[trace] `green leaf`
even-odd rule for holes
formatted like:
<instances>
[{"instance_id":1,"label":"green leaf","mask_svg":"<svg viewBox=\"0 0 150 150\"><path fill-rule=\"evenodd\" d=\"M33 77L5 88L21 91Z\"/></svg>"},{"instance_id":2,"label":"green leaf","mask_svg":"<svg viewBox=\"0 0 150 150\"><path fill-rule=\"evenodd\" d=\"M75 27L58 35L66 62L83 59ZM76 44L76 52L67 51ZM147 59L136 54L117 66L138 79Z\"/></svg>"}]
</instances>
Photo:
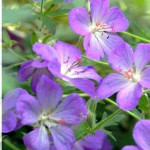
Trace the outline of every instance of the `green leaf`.
<instances>
[{"instance_id":1,"label":"green leaf","mask_svg":"<svg viewBox=\"0 0 150 150\"><path fill-rule=\"evenodd\" d=\"M112 133L112 132L105 129L100 130L102 131L112 138L115 142L116 140L116 139Z\"/></svg>"},{"instance_id":2,"label":"green leaf","mask_svg":"<svg viewBox=\"0 0 150 150\"><path fill-rule=\"evenodd\" d=\"M3 30L3 39L4 43L10 45L11 41L7 31L5 30Z\"/></svg>"},{"instance_id":3,"label":"green leaf","mask_svg":"<svg viewBox=\"0 0 150 150\"><path fill-rule=\"evenodd\" d=\"M104 112L102 116L102 120L104 120L108 117L107 112Z\"/></svg>"},{"instance_id":4,"label":"green leaf","mask_svg":"<svg viewBox=\"0 0 150 150\"><path fill-rule=\"evenodd\" d=\"M63 3L62 0L52 0L52 1L45 3L44 2L44 6L49 6L54 4Z\"/></svg>"},{"instance_id":5,"label":"green leaf","mask_svg":"<svg viewBox=\"0 0 150 150\"><path fill-rule=\"evenodd\" d=\"M32 34L31 43L33 44L38 41L38 38L35 32L33 30Z\"/></svg>"},{"instance_id":6,"label":"green leaf","mask_svg":"<svg viewBox=\"0 0 150 150\"><path fill-rule=\"evenodd\" d=\"M47 42L51 36L49 35L45 36L42 40L42 43L47 43Z\"/></svg>"},{"instance_id":7,"label":"green leaf","mask_svg":"<svg viewBox=\"0 0 150 150\"><path fill-rule=\"evenodd\" d=\"M44 15L42 16L43 22L43 26L46 26L53 35L55 35L56 30L56 26L53 19L52 19L46 15Z\"/></svg>"},{"instance_id":8,"label":"green leaf","mask_svg":"<svg viewBox=\"0 0 150 150\"><path fill-rule=\"evenodd\" d=\"M126 116L124 114L119 114L115 116L112 119L104 123L101 128L104 128L110 126L118 125L119 122ZM104 117L104 114L103 114L103 117ZM108 118L105 118L104 120ZM105 112L104 112L105 113ZM105 117L106 117L106 116Z\"/></svg>"},{"instance_id":9,"label":"green leaf","mask_svg":"<svg viewBox=\"0 0 150 150\"><path fill-rule=\"evenodd\" d=\"M74 128L74 132L76 139L80 139L80 137L84 137L85 135L89 133L90 134L94 133L92 131L91 133L91 128L89 126L87 122L83 123L81 123L75 130Z\"/></svg>"},{"instance_id":10,"label":"green leaf","mask_svg":"<svg viewBox=\"0 0 150 150\"><path fill-rule=\"evenodd\" d=\"M54 17L62 16L66 14L71 10L69 9L57 9L57 10L50 12L50 15Z\"/></svg>"},{"instance_id":11,"label":"green leaf","mask_svg":"<svg viewBox=\"0 0 150 150\"><path fill-rule=\"evenodd\" d=\"M147 105L148 107L148 100L146 95L143 95L140 100L138 107L140 110L146 111L148 109Z\"/></svg>"}]
</instances>

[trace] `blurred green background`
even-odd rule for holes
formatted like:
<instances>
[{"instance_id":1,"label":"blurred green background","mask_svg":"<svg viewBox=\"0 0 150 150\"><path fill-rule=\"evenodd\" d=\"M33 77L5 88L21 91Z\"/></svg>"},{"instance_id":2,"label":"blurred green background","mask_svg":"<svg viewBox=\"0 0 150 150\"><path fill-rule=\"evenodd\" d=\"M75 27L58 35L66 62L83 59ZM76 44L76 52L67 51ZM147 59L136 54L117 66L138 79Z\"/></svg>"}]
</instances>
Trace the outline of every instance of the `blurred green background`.
<instances>
[{"instance_id":1,"label":"blurred green background","mask_svg":"<svg viewBox=\"0 0 150 150\"><path fill-rule=\"evenodd\" d=\"M82 6L86 4L86 0L74 0L74 2L69 3L65 3L60 0L47 0L44 4L43 12L45 12L45 16L41 20L40 11L40 4L42 3L37 3L31 0L3 0L2 12L3 30L3 38L2 63L3 67L2 78L2 91L3 95L10 90L17 87L22 87L26 89L30 92L30 81L22 83L18 83L16 76L18 70L22 62L26 60L35 58L36 56L32 50L32 44L37 41L52 44L56 40L61 40L72 44L77 46L79 36L73 32L70 28L68 24L68 13L71 8L78 6ZM120 7L128 19L130 23L128 30L128 32L138 35L142 37L150 40L150 0L110 0L112 6L116 5ZM124 113L124 118L119 120L119 125L115 126L110 126L106 128L107 130L112 132L117 141L115 141L109 136L115 150L119 150L125 145L134 144L132 136L132 130L136 120L130 116ZM24 150L25 148L22 141L22 136L31 130L31 127L24 127L19 130L8 134L3 134L3 149L6 150L16 149L20 150ZM99 103L97 109L97 121L101 120L103 113L106 112L110 114L116 110L116 107L106 102L102 103ZM93 65L101 76L104 77L112 71L109 66L103 65L98 64L88 59L84 58L84 64ZM134 48L138 43L143 42L138 39L134 38L122 33L119 33L120 36ZM65 93L69 93L76 90L75 88L70 89L66 87L64 89ZM142 116L144 111L136 108L135 113ZM83 49L82 44L81 43L79 47L84 53ZM111 99L115 100L115 94Z\"/></svg>"}]
</instances>

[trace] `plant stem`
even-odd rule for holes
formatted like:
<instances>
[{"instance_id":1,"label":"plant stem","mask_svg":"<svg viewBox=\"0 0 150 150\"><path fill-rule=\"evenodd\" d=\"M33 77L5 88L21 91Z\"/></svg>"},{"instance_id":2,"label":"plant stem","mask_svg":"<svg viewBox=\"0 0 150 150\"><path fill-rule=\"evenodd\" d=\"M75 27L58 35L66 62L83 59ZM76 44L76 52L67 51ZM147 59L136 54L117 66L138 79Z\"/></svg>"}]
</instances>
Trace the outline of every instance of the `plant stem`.
<instances>
[{"instance_id":1,"label":"plant stem","mask_svg":"<svg viewBox=\"0 0 150 150\"><path fill-rule=\"evenodd\" d=\"M144 93L150 93L150 89L146 90L144 90Z\"/></svg>"},{"instance_id":2,"label":"plant stem","mask_svg":"<svg viewBox=\"0 0 150 150\"><path fill-rule=\"evenodd\" d=\"M141 120L141 118L140 118L136 115L130 111L124 111L127 113L131 116L137 120ZM113 100L107 98L107 99L104 100L106 101L116 106L117 106L117 102L116 104Z\"/></svg>"},{"instance_id":3,"label":"plant stem","mask_svg":"<svg viewBox=\"0 0 150 150\"><path fill-rule=\"evenodd\" d=\"M2 68L6 69L10 69L17 66L19 66L24 62L20 62L20 63L13 64L9 66L5 67Z\"/></svg>"},{"instance_id":4,"label":"plant stem","mask_svg":"<svg viewBox=\"0 0 150 150\"><path fill-rule=\"evenodd\" d=\"M23 61L25 61L27 60L13 51L14 50L9 49L10 52L18 58Z\"/></svg>"},{"instance_id":5,"label":"plant stem","mask_svg":"<svg viewBox=\"0 0 150 150\"><path fill-rule=\"evenodd\" d=\"M127 32L122 32L123 34L133 37L142 41L150 43L150 40L144 38L134 34Z\"/></svg>"},{"instance_id":6,"label":"plant stem","mask_svg":"<svg viewBox=\"0 0 150 150\"><path fill-rule=\"evenodd\" d=\"M41 14L43 14L43 6L44 0L42 0L41 3Z\"/></svg>"},{"instance_id":7,"label":"plant stem","mask_svg":"<svg viewBox=\"0 0 150 150\"><path fill-rule=\"evenodd\" d=\"M88 97L90 96L84 93L77 93L82 97ZM68 96L68 94L63 94L62 98L63 97L64 98Z\"/></svg>"},{"instance_id":8,"label":"plant stem","mask_svg":"<svg viewBox=\"0 0 150 150\"><path fill-rule=\"evenodd\" d=\"M94 131L101 128L103 124L104 124L108 121L112 119L114 118L112 117L114 117L123 111L120 109L118 109L118 110L105 119L101 121L98 123L97 124L92 130L91 128L91 132L95 133L94 132ZM81 139L90 133L85 132L87 133L83 133L85 134L76 139L77 141Z\"/></svg>"},{"instance_id":9,"label":"plant stem","mask_svg":"<svg viewBox=\"0 0 150 150\"><path fill-rule=\"evenodd\" d=\"M98 129L100 129L103 125L104 124L110 120L114 117L122 112L122 111L123 110L119 109L105 119L99 122L92 130L93 132Z\"/></svg>"},{"instance_id":10,"label":"plant stem","mask_svg":"<svg viewBox=\"0 0 150 150\"><path fill-rule=\"evenodd\" d=\"M102 65L109 66L109 64L105 62L101 61L97 61L93 60L89 59L94 62ZM82 54L83 58L90 59L84 55L83 56Z\"/></svg>"},{"instance_id":11,"label":"plant stem","mask_svg":"<svg viewBox=\"0 0 150 150\"><path fill-rule=\"evenodd\" d=\"M8 140L6 138L3 142L8 146L9 146L11 150L21 150L18 148Z\"/></svg>"},{"instance_id":12,"label":"plant stem","mask_svg":"<svg viewBox=\"0 0 150 150\"><path fill-rule=\"evenodd\" d=\"M79 48L80 45L82 40L83 40L83 36L80 36L77 43L76 47Z\"/></svg>"}]
</instances>

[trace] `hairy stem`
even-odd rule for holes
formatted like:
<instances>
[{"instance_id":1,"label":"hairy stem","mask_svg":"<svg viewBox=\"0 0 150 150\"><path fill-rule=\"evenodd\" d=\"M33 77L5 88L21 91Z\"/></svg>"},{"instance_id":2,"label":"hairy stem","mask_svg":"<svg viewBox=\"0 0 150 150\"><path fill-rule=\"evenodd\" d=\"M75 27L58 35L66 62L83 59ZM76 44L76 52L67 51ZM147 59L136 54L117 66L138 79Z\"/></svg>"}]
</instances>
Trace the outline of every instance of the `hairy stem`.
<instances>
[{"instance_id":1,"label":"hairy stem","mask_svg":"<svg viewBox=\"0 0 150 150\"><path fill-rule=\"evenodd\" d=\"M121 113L122 111L123 110L119 109L105 119L99 122L92 130L93 132L98 129L100 129L103 125L104 124L115 117L117 115Z\"/></svg>"},{"instance_id":2,"label":"hairy stem","mask_svg":"<svg viewBox=\"0 0 150 150\"><path fill-rule=\"evenodd\" d=\"M121 32L126 35L140 40L146 42L150 43L150 40L144 38L134 34L127 32Z\"/></svg>"}]
</instances>

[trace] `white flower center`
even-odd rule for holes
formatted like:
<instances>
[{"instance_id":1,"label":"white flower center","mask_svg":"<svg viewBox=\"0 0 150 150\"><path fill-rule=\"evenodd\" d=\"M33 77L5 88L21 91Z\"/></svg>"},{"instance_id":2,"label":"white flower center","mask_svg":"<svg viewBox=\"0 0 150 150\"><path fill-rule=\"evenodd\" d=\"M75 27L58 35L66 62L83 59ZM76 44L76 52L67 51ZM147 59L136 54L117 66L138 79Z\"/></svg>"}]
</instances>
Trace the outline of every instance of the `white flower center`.
<instances>
[{"instance_id":1,"label":"white flower center","mask_svg":"<svg viewBox=\"0 0 150 150\"><path fill-rule=\"evenodd\" d=\"M54 127L52 126L57 126L59 124L63 125L67 123L65 121L62 117L61 119L54 118L48 113L44 113L39 117L39 121L45 126L49 128Z\"/></svg>"},{"instance_id":2,"label":"white flower center","mask_svg":"<svg viewBox=\"0 0 150 150\"><path fill-rule=\"evenodd\" d=\"M135 81L139 81L141 79L141 75L137 73L136 74L135 73L133 77Z\"/></svg>"}]
</instances>

